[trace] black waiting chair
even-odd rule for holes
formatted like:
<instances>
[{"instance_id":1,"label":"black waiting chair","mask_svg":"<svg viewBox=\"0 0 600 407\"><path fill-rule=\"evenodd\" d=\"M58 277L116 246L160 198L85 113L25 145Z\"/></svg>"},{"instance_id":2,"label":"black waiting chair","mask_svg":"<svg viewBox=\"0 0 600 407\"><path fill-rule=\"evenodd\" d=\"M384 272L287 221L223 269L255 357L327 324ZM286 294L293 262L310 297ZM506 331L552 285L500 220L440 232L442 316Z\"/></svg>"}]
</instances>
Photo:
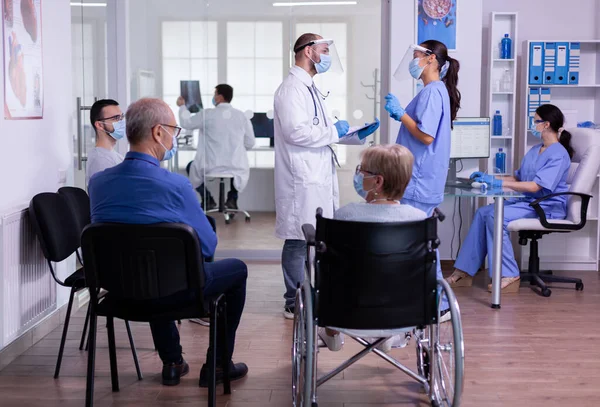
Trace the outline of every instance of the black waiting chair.
<instances>
[{"instance_id":1,"label":"black waiting chair","mask_svg":"<svg viewBox=\"0 0 600 407\"><path fill-rule=\"evenodd\" d=\"M203 298L204 276L203 260L199 238L192 227L182 224L168 223L148 225L135 225L99 223L86 226L82 236L82 248L85 265L85 276L91 293L90 326L90 347L88 355L88 365L86 391L86 406L93 406L97 316L105 316L107 321L112 387L115 392L119 389L113 322L114 318L140 322L167 321L203 317L209 308L210 321L209 360L209 406L216 406L216 352L220 350L222 356L225 394L231 394L227 356L226 331L226 304L224 296L208 299ZM162 298L193 291L196 295L183 305L173 307L156 305ZM102 299L96 294L99 289L106 289L107 293Z\"/></svg>"},{"instance_id":2,"label":"black waiting chair","mask_svg":"<svg viewBox=\"0 0 600 407\"><path fill-rule=\"evenodd\" d=\"M91 223L91 216L90 199L86 191L80 188L74 187L63 187L58 190L58 194L64 197L71 210L78 232L80 237L84 228ZM133 355L134 362L139 380L143 379L131 330L130 325L126 320L126 328ZM79 349L82 351L89 321L90 306L87 311L81 338ZM88 351L88 344L86 343L85 351ZM81 264L81 257L78 258Z\"/></svg>"},{"instance_id":3,"label":"black waiting chair","mask_svg":"<svg viewBox=\"0 0 600 407\"><path fill-rule=\"evenodd\" d=\"M58 278L54 269L53 263L61 262L76 253L79 263L83 264L78 248L80 247L80 232L75 219L72 215L72 209L64 197L57 193L40 193L31 200L28 213L44 255L47 260L52 277L60 285L71 289L56 366L54 378L58 378L60 370L65 343L69 325L73 302L75 293L86 288L83 267L79 268L63 281ZM132 338L130 336L130 342L139 379L141 375ZM82 341L85 336L85 331L82 336Z\"/></svg>"}]
</instances>

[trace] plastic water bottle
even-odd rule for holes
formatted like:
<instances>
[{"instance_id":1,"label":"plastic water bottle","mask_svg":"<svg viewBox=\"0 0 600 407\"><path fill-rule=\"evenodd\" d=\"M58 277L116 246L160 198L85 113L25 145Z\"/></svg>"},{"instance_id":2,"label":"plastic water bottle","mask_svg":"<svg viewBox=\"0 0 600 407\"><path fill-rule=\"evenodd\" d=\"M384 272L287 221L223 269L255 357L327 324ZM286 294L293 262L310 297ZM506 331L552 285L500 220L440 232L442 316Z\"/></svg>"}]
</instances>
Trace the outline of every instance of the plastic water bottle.
<instances>
[{"instance_id":1,"label":"plastic water bottle","mask_svg":"<svg viewBox=\"0 0 600 407\"><path fill-rule=\"evenodd\" d=\"M507 92L513 91L512 90L512 76L510 71L507 67L504 71L502 78L502 91Z\"/></svg>"},{"instance_id":2,"label":"plastic water bottle","mask_svg":"<svg viewBox=\"0 0 600 407\"><path fill-rule=\"evenodd\" d=\"M501 45L500 58L503 59L511 59L512 57L512 41L509 37L509 34L505 34L503 39L501 41Z\"/></svg>"},{"instance_id":3,"label":"plastic water bottle","mask_svg":"<svg viewBox=\"0 0 600 407\"><path fill-rule=\"evenodd\" d=\"M492 135L495 136L501 136L502 134L502 117L499 110L495 110L497 111L493 117L493 128Z\"/></svg>"},{"instance_id":4,"label":"plastic water bottle","mask_svg":"<svg viewBox=\"0 0 600 407\"><path fill-rule=\"evenodd\" d=\"M495 172L501 174L507 173L506 172L506 154L504 153L502 148L499 148L497 154L496 152L495 161Z\"/></svg>"}]
</instances>

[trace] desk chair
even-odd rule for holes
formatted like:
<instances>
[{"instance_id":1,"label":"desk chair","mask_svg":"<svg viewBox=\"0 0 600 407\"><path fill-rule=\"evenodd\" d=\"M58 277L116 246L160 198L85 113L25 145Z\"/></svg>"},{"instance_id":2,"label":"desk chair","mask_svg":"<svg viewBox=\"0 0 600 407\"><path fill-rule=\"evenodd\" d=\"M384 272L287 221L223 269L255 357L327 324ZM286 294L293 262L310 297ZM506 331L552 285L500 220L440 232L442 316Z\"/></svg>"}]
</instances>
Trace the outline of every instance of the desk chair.
<instances>
[{"instance_id":1,"label":"desk chair","mask_svg":"<svg viewBox=\"0 0 600 407\"><path fill-rule=\"evenodd\" d=\"M538 241L545 235L552 233L568 233L580 230L585 226L587 219L587 212L592 190L596 182L600 166L600 132L589 129L576 128L567 130L572 134L571 142L575 151L567 181L569 188L568 192L552 194L541 198L529 204L535 209L539 219L521 219L510 222L507 226L508 231L519 233L519 244L526 245L530 240L529 270L521 274L521 279L539 288L541 294L545 297L549 297L552 293L545 283L569 283L574 284L577 291L583 290L584 286L581 279L575 278L554 276L549 272L540 271L538 245ZM568 196L567 205L567 217L563 220L547 220L543 210L539 204L546 199L562 195Z\"/></svg>"},{"instance_id":2,"label":"desk chair","mask_svg":"<svg viewBox=\"0 0 600 407\"><path fill-rule=\"evenodd\" d=\"M245 216L245 221L250 222L251 218L248 212L244 210L236 208L236 209L227 208L225 205L225 179L233 180L234 176L230 174L220 173L213 173L211 174L205 174L206 179L219 179L219 195L218 208L213 209L206 211L207 214L216 212L223 213L224 218L226 224L229 224L231 220L235 215L237 213L243 213Z\"/></svg>"},{"instance_id":3,"label":"desk chair","mask_svg":"<svg viewBox=\"0 0 600 407\"><path fill-rule=\"evenodd\" d=\"M163 321L204 317L210 314L209 365L209 406L216 406L216 351L222 352L225 394L231 394L226 336L226 303L224 295L208 299L203 297L204 278L203 259L199 238L193 228L185 224L167 223L143 225L98 223L87 226L82 234L82 248L85 265L85 277L90 289L90 349L88 353L88 363L86 393L86 406L91 407L93 403L97 323L97 316L105 316L107 320L112 389L116 393L119 389L113 318L140 322ZM157 300L189 290L196 292L195 298L176 306L155 306ZM101 289L109 291L102 299L96 293Z\"/></svg>"}]
</instances>

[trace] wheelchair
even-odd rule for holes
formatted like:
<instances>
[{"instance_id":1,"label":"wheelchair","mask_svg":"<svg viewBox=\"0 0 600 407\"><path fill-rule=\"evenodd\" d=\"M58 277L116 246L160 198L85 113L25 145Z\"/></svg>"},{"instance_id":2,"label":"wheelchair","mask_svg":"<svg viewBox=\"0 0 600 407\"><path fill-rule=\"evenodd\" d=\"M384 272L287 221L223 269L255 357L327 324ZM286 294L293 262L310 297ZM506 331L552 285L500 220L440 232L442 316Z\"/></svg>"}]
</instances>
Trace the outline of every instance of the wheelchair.
<instances>
[{"instance_id":1,"label":"wheelchair","mask_svg":"<svg viewBox=\"0 0 600 407\"><path fill-rule=\"evenodd\" d=\"M437 222L445 217L436 209L431 217L422 221L395 223L375 223L343 221L324 218L319 207L316 216L316 230L310 223L302 227L307 243L306 278L298 287L296 297L292 352L292 399L294 407L318 407L317 388L369 353L374 353L421 384L433 406L456 407L460 405L464 379L464 343L459 305L451 288L445 281L436 279L436 250L440 243L437 234ZM318 327L328 327L341 332L364 346L362 350L335 369L321 377L317 377ZM416 346L416 373L378 348L387 338L410 331ZM449 305L450 321L440 323L442 294L446 296ZM379 338L368 341L364 338Z\"/></svg>"}]
</instances>

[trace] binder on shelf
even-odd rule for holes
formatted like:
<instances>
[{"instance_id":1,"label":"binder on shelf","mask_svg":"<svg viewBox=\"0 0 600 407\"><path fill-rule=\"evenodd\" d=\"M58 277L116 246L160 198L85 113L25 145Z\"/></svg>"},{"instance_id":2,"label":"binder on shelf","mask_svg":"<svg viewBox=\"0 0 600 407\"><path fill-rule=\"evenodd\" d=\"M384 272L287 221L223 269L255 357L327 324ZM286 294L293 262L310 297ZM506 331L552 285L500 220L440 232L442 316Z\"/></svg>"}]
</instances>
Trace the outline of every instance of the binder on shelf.
<instances>
[{"instance_id":1,"label":"binder on shelf","mask_svg":"<svg viewBox=\"0 0 600 407\"><path fill-rule=\"evenodd\" d=\"M532 127L536 110L540 105L540 88L534 87L529 89L528 102L528 128Z\"/></svg>"},{"instance_id":2,"label":"binder on shelf","mask_svg":"<svg viewBox=\"0 0 600 407\"><path fill-rule=\"evenodd\" d=\"M569 58L569 43L565 42L556 43L555 73L555 77L554 84L568 84Z\"/></svg>"},{"instance_id":3,"label":"binder on shelf","mask_svg":"<svg viewBox=\"0 0 600 407\"><path fill-rule=\"evenodd\" d=\"M580 58L581 58L581 46L579 42L571 42L569 46L569 63L568 84L574 85L579 84Z\"/></svg>"},{"instance_id":4,"label":"binder on shelf","mask_svg":"<svg viewBox=\"0 0 600 407\"><path fill-rule=\"evenodd\" d=\"M530 42L529 69L529 84L535 85L543 83L543 74L544 70L543 66L544 62L544 44L541 42Z\"/></svg>"},{"instance_id":5,"label":"binder on shelf","mask_svg":"<svg viewBox=\"0 0 600 407\"><path fill-rule=\"evenodd\" d=\"M539 103L540 105L547 104L551 103L551 89L549 88L541 88L540 91L540 99Z\"/></svg>"},{"instance_id":6,"label":"binder on shelf","mask_svg":"<svg viewBox=\"0 0 600 407\"><path fill-rule=\"evenodd\" d=\"M543 84L555 84L555 72L556 50L556 43L552 42L546 42L544 45L544 73Z\"/></svg>"}]
</instances>

